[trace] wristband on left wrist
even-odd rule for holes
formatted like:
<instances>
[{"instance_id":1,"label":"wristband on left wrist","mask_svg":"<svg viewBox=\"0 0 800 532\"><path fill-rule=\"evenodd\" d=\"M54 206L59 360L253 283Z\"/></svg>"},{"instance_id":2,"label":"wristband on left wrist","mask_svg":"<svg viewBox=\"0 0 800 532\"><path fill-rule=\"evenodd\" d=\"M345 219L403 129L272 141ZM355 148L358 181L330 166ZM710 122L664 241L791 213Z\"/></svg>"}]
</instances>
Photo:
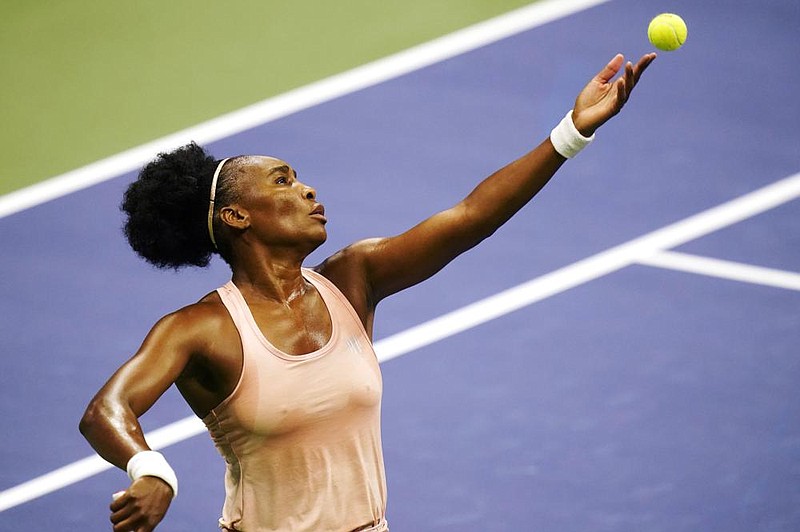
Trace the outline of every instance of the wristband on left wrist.
<instances>
[{"instance_id":1,"label":"wristband on left wrist","mask_svg":"<svg viewBox=\"0 0 800 532\"><path fill-rule=\"evenodd\" d=\"M555 149L559 154L568 159L576 155L594 140L595 134L588 137L583 136L575 126L572 117L573 110L570 110L557 126L551 131L550 138Z\"/></svg>"},{"instance_id":2,"label":"wristband on left wrist","mask_svg":"<svg viewBox=\"0 0 800 532\"><path fill-rule=\"evenodd\" d=\"M134 481L144 476L153 476L161 479L171 487L173 492L173 499L177 496L178 490L178 483L176 474L162 454L156 451L149 450L136 453L128 462L126 467L129 478Z\"/></svg>"}]
</instances>

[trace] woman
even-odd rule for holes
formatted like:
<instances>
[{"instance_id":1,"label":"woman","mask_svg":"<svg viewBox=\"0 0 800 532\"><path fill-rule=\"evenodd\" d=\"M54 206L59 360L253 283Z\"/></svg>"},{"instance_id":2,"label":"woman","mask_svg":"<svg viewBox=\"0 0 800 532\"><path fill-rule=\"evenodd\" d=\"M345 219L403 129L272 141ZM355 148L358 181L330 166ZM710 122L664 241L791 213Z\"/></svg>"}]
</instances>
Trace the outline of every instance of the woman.
<instances>
[{"instance_id":1,"label":"woman","mask_svg":"<svg viewBox=\"0 0 800 532\"><path fill-rule=\"evenodd\" d=\"M177 478L161 454L149 450L137 420L173 382L196 414L204 421L226 463L226 495L220 527L224 530L386 531L386 495L379 427L381 388L380 371L370 343L375 307L386 297L426 279L491 234L522 207L546 184L563 163L591 141L594 131L618 112L656 54L647 54L634 65L628 62L617 80L625 59L619 54L580 92L573 110L537 148L484 180L461 202L397 236L360 241L340 251L312 269L301 268L305 258L326 240L325 213L314 189L300 182L290 163L267 156L242 156L216 161L194 143L162 156L145 167L126 193L122 208L127 214L126 235L134 250L157 267L205 266L216 252L232 267L232 282L158 321L136 354L113 375L90 403L80 425L81 432L104 459L128 471L132 484L111 503L113 531L153 531L177 492Z\"/></svg>"}]
</instances>

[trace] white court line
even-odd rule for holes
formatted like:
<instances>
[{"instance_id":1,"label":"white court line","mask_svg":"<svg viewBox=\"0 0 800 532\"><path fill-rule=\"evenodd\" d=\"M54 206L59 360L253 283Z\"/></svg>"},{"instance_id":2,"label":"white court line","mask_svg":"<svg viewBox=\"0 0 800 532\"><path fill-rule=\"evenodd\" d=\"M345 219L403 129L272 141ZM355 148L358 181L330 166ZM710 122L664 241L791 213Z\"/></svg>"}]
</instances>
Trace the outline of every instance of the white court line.
<instances>
[{"instance_id":1,"label":"white court line","mask_svg":"<svg viewBox=\"0 0 800 532\"><path fill-rule=\"evenodd\" d=\"M376 348L380 345L379 358L384 361L424 346L569 289L618 270L662 251L685 243L761 213L800 197L800 172L755 191L600 253L577 262L409 329L378 342Z\"/></svg>"},{"instance_id":2,"label":"white court line","mask_svg":"<svg viewBox=\"0 0 800 532\"><path fill-rule=\"evenodd\" d=\"M663 251L640 259L636 262L645 265L675 270L738 281L800 291L800 274L792 272L706 257L668 251Z\"/></svg>"},{"instance_id":3,"label":"white court line","mask_svg":"<svg viewBox=\"0 0 800 532\"><path fill-rule=\"evenodd\" d=\"M331 100L423 68L544 24L611 0L543 0L367 64L285 93L120 153L31 186L0 196L0 218L136 170L154 158L157 153L170 151L193 140L202 145L207 144Z\"/></svg>"},{"instance_id":4,"label":"white court line","mask_svg":"<svg viewBox=\"0 0 800 532\"><path fill-rule=\"evenodd\" d=\"M789 177L713 208L582 260L379 341L374 344L379 360L383 362L410 352L590 281L661 254L668 248L680 245L771 209L800 197L800 172ZM68 465L53 472L0 492L0 512L84 479L111 467L98 457L90 457ZM147 434L147 440L152 448L160 449L206 431L198 418L191 416Z\"/></svg>"},{"instance_id":5,"label":"white court line","mask_svg":"<svg viewBox=\"0 0 800 532\"><path fill-rule=\"evenodd\" d=\"M6 490L0 493L0 512L1 512L88 478L114 467L98 455L93 455L67 465ZM191 416L147 433L146 438L152 449L161 449L207 431L200 418Z\"/></svg>"}]
</instances>

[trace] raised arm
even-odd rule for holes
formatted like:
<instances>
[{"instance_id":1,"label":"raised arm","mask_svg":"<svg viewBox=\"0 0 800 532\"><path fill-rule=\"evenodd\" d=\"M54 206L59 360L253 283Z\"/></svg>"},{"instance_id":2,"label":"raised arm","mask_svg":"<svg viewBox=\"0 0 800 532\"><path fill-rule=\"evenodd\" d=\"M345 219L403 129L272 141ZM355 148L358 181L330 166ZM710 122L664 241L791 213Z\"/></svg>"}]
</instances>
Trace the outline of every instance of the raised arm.
<instances>
[{"instance_id":1,"label":"raised arm","mask_svg":"<svg viewBox=\"0 0 800 532\"><path fill-rule=\"evenodd\" d=\"M424 280L436 273L453 259L488 237L532 199L550 179L566 160L554 147L548 137L532 151L501 169L483 181L465 198L454 207L436 214L404 233L394 237L372 240L356 244L354 252L361 259L373 304L390 295ZM655 58L655 54L644 55L635 66L629 62L624 66L624 72L615 80L616 75L623 69L624 59L622 55L615 56L586 86L577 97L572 115L573 124L581 135L589 137L603 124L620 111L644 71Z\"/></svg>"}]
</instances>

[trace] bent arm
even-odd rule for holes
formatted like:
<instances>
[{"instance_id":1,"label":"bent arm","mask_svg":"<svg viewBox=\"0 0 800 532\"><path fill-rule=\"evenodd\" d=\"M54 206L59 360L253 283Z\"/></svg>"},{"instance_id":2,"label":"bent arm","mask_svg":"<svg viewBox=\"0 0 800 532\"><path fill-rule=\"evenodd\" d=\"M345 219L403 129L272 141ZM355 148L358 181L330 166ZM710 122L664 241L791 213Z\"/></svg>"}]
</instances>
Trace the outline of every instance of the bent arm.
<instances>
[{"instance_id":1,"label":"bent arm","mask_svg":"<svg viewBox=\"0 0 800 532\"><path fill-rule=\"evenodd\" d=\"M367 241L357 247L362 250L363 266L373 304L390 295L424 280L437 272L456 257L492 234L535 196L547 183L566 160L554 147L548 137L532 151L496 172L480 183L471 193L454 207L436 214L404 233L394 237ZM572 121L581 134L589 137L599 127L620 111L644 71L655 58L655 54L649 54L642 57L636 65L627 62L621 77L613 79L623 67L624 58L618 54L589 82L576 99Z\"/></svg>"},{"instance_id":2,"label":"bent arm","mask_svg":"<svg viewBox=\"0 0 800 532\"><path fill-rule=\"evenodd\" d=\"M181 318L175 314L162 318L153 328L136 354L116 371L90 402L78 428L98 454L111 463L124 470L129 459L138 452L149 449L138 420L176 380L186 366L191 354L190 345L180 327Z\"/></svg>"},{"instance_id":3,"label":"bent arm","mask_svg":"<svg viewBox=\"0 0 800 532\"><path fill-rule=\"evenodd\" d=\"M220 344L219 318L214 305L195 304L168 315L155 325L136 354L115 373L90 402L80 423L80 430L99 455L125 471L132 456L149 449L138 420L173 383L184 384L192 380L192 365L210 353L217 353L213 347ZM125 491L115 494L110 507L114 532L151 532L163 518L177 491L176 479L170 467L156 454L143 454L138 456L131 470L133 481ZM212 387L204 398L212 402L219 391ZM193 408L203 403L199 401Z\"/></svg>"}]
</instances>

